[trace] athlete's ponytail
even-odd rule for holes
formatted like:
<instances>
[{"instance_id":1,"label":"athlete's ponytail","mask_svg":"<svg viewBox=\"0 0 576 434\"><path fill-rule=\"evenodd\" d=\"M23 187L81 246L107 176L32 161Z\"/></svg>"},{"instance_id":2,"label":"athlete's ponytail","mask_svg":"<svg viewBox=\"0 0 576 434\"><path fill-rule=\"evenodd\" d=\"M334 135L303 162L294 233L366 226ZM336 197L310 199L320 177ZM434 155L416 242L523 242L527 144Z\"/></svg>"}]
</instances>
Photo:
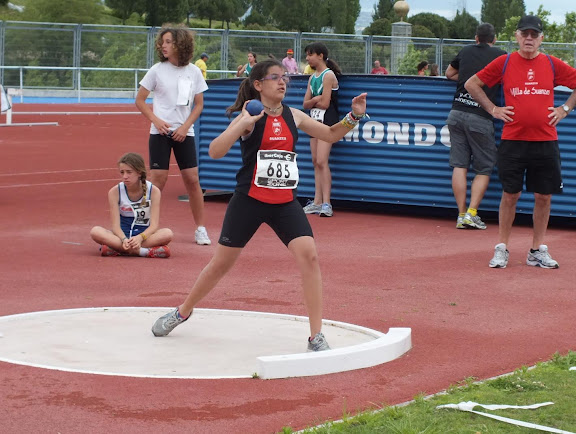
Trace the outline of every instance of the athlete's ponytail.
<instances>
[{"instance_id":1,"label":"athlete's ponytail","mask_svg":"<svg viewBox=\"0 0 576 434\"><path fill-rule=\"evenodd\" d=\"M310 44L305 47L304 52L308 54L316 54L318 55L322 54L327 67L334 72L337 77L341 75L342 71L336 61L329 57L328 47L323 43L319 42L315 42Z\"/></svg>"}]
</instances>

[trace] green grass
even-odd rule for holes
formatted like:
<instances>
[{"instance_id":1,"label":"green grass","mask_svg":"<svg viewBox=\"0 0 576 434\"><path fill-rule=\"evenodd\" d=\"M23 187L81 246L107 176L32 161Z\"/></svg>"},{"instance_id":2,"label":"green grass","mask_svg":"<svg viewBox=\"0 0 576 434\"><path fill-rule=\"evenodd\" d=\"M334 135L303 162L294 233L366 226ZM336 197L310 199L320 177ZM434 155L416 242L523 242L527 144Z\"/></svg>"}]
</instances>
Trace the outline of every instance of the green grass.
<instances>
[{"instance_id":1,"label":"green grass","mask_svg":"<svg viewBox=\"0 0 576 434\"><path fill-rule=\"evenodd\" d=\"M467 378L458 384L450 387L446 392L427 399L419 395L410 404L400 407L384 407L377 411L362 413L355 416L343 415L342 422L328 423L322 427L306 429L304 433L325 434L345 433L362 434L384 433L389 434L444 434L449 433L468 434L506 434L538 432L527 428L522 428L468 412L448 409L435 409L438 405L459 403L465 401L471 401L483 404L527 405L546 402L555 402L551 405L532 410L511 409L491 411L478 407L474 410L555 428L568 431L576 432L576 371L569 371L569 367L576 366L576 352L570 352L564 356L555 354L549 362L541 363L530 369L524 366L511 374L480 383L475 382L475 378ZM295 432L289 427L284 427L282 432L286 434Z\"/></svg>"}]
</instances>

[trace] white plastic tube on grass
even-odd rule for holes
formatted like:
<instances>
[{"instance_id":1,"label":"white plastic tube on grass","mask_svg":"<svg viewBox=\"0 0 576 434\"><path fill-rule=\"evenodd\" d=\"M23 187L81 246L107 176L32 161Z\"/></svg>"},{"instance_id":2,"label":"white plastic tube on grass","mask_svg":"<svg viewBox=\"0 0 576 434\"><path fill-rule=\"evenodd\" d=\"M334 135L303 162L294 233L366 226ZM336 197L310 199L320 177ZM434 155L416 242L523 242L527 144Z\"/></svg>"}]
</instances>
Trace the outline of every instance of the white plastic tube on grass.
<instances>
[{"instance_id":1,"label":"white plastic tube on grass","mask_svg":"<svg viewBox=\"0 0 576 434\"><path fill-rule=\"evenodd\" d=\"M474 407L479 406L489 410L512 409L535 409L544 406L552 405L554 402L548 402L524 406L508 405L485 405L469 401L467 402L462 402L458 404L449 404L437 406L436 409L445 409L443 408L454 409L470 412L479 415L487 417L507 423L528 428L536 429L547 432L563 434L576 434L572 432L549 427L513 419L472 410Z\"/></svg>"}]
</instances>

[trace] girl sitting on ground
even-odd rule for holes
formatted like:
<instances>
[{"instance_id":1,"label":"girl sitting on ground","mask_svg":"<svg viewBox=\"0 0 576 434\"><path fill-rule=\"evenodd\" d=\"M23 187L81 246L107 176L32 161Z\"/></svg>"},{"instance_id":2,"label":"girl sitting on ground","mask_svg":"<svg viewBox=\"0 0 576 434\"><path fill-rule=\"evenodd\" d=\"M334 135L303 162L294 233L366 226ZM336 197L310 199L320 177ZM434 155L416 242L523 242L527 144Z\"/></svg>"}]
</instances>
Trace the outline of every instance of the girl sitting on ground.
<instances>
[{"instance_id":1,"label":"girl sitting on ground","mask_svg":"<svg viewBox=\"0 0 576 434\"><path fill-rule=\"evenodd\" d=\"M90 233L92 239L101 246L101 256L116 256L125 255L155 258L167 258L171 255L168 246L173 237L172 231L167 228L158 229L159 221L161 191L146 179L146 168L142 156L136 153L127 153L120 158L118 165L122 181L108 191L108 197L111 220L111 230L98 226L93 227Z\"/></svg>"}]
</instances>

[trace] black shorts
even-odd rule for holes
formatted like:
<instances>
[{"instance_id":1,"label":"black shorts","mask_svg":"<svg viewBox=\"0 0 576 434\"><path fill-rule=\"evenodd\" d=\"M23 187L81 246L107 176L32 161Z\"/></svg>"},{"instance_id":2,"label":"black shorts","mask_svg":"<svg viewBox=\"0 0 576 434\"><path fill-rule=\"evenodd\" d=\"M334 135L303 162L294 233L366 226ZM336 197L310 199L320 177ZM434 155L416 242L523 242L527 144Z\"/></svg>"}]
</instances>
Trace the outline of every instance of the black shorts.
<instances>
[{"instance_id":1,"label":"black shorts","mask_svg":"<svg viewBox=\"0 0 576 434\"><path fill-rule=\"evenodd\" d=\"M327 110L325 114L323 123L328 126L330 126L334 125L340 121L339 115L337 109L333 106L331 105Z\"/></svg>"},{"instance_id":2,"label":"black shorts","mask_svg":"<svg viewBox=\"0 0 576 434\"><path fill-rule=\"evenodd\" d=\"M561 163L558 141L521 141L503 140L498 148L498 174L504 191L511 194L521 192L524 184L524 175L526 178L526 191L542 194L555 194L562 193Z\"/></svg>"},{"instance_id":3,"label":"black shorts","mask_svg":"<svg viewBox=\"0 0 576 434\"><path fill-rule=\"evenodd\" d=\"M174 155L180 170L197 167L197 157L194 136L187 136L183 142L178 142L167 136L159 134L151 134L149 140L149 162L151 170L157 169L164 170L169 170L170 159L172 150L174 151Z\"/></svg>"},{"instance_id":4,"label":"black shorts","mask_svg":"<svg viewBox=\"0 0 576 434\"><path fill-rule=\"evenodd\" d=\"M259 201L242 193L235 192L228 205L225 215L219 244L229 247L245 247L262 223L268 224L286 246L295 238L306 236L313 237L313 233L307 217L301 205L296 199L290 202L282 204L270 204Z\"/></svg>"}]
</instances>

